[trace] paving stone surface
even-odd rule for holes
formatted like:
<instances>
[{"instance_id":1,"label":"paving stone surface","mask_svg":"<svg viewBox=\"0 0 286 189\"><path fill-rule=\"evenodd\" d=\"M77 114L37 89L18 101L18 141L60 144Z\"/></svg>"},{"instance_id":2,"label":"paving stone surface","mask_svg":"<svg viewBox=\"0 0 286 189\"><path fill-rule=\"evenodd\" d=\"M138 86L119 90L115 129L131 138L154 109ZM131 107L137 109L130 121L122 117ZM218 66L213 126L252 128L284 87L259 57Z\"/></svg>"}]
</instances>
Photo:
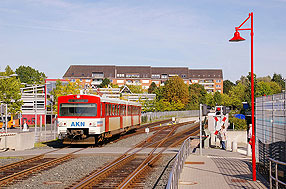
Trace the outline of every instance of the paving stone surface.
<instances>
[{"instance_id":1,"label":"paving stone surface","mask_svg":"<svg viewBox=\"0 0 286 189\"><path fill-rule=\"evenodd\" d=\"M179 185L179 189L196 188L204 188L219 189L224 188L228 189L237 188L258 188L264 189L268 188L268 183L261 175L257 174L257 181L252 181L252 175L251 158L239 153L230 152L219 149L203 149L203 154L201 157L198 150L194 153L188 156L184 165L183 171L180 176Z\"/></svg>"}]
</instances>

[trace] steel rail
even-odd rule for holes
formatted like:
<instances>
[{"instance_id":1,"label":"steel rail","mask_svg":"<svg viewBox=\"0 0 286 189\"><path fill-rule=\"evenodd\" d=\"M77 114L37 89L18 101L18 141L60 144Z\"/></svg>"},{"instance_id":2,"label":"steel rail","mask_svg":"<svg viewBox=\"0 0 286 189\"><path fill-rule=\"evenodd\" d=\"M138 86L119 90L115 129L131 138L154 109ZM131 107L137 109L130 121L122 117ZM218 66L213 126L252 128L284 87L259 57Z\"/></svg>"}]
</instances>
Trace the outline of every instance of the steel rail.
<instances>
[{"instance_id":1,"label":"steel rail","mask_svg":"<svg viewBox=\"0 0 286 189\"><path fill-rule=\"evenodd\" d=\"M126 162L130 161L135 158L135 155L139 152L152 145L154 144L152 143L148 145L129 154L128 153L137 148L138 148L138 146L134 146L136 147L130 149L118 158L112 162L105 166L99 170L93 173L79 182L75 185L69 188L72 188L70 189L81 188L86 188L91 184L98 178L100 177L102 179L103 176L110 173L113 170L119 168L119 167L124 165ZM151 135L150 137L152 137Z\"/></svg>"},{"instance_id":2,"label":"steel rail","mask_svg":"<svg viewBox=\"0 0 286 189\"><path fill-rule=\"evenodd\" d=\"M117 187L121 189L130 187L137 178L141 175L143 171L147 169L159 159L164 151L169 147L167 146L168 147L164 147L157 155L153 156L150 159L148 156L148 161L144 161L141 165L128 176L128 177ZM163 142L159 144L162 144L168 140L167 136L166 139L167 140L161 141ZM191 135L196 135L196 132L195 132ZM193 127L192 130L197 129Z\"/></svg>"},{"instance_id":3,"label":"steel rail","mask_svg":"<svg viewBox=\"0 0 286 189\"><path fill-rule=\"evenodd\" d=\"M180 125L184 125L184 123L180 123L182 124L169 125L171 126L163 128L157 132L153 135L149 137L144 141L140 143L134 147L130 149L121 156L109 164L105 166L99 170L91 174L79 182L75 185L71 186L70 188L74 189L77 188L85 188L90 187L90 185L94 183L98 178L103 179L103 176L109 174L113 169L117 169L118 167L123 165L133 158L135 158L135 155L139 152L146 148L151 146L156 143L158 142L156 141L154 142L145 146L143 146L145 144L154 138L154 135L160 134L161 132L170 128L172 127L174 128L170 131L173 132L177 127L175 126ZM140 146L142 146L141 148L129 154L128 153L135 149L139 147ZM154 148L149 154L155 152ZM169 131L168 135L170 133Z\"/></svg>"},{"instance_id":4,"label":"steel rail","mask_svg":"<svg viewBox=\"0 0 286 189\"><path fill-rule=\"evenodd\" d=\"M20 177L20 178L24 178L23 177L31 174L48 168L70 159L73 157L72 154L76 153L82 150L86 149L87 148L83 148L70 153L62 157L53 159L53 160L43 163L40 164L23 170L7 176L0 179L0 186L4 186L12 182L16 179ZM56 149L55 151L57 151ZM45 154L47 154L46 152Z\"/></svg>"},{"instance_id":5,"label":"steel rail","mask_svg":"<svg viewBox=\"0 0 286 189\"><path fill-rule=\"evenodd\" d=\"M1 167L0 168L0 172L5 171L3 170L11 169L15 167L19 167L18 166L33 162L34 161L36 161L43 158L46 154L58 151L69 147L63 147L65 148L56 149L58 150L53 150L49 152L46 152L36 156L29 158L19 161L5 165Z\"/></svg>"},{"instance_id":6,"label":"steel rail","mask_svg":"<svg viewBox=\"0 0 286 189\"><path fill-rule=\"evenodd\" d=\"M174 127L168 134L168 135L163 138L160 142L149 154L141 164L126 178L121 183L118 187L119 188L126 188L134 178L140 174L138 173L142 173L140 172L145 169L149 162L154 159L154 153L158 148L163 145L166 140L167 142L168 137L175 131L176 127ZM158 157L163 152L162 149L158 156L157 154L155 157Z\"/></svg>"}]
</instances>

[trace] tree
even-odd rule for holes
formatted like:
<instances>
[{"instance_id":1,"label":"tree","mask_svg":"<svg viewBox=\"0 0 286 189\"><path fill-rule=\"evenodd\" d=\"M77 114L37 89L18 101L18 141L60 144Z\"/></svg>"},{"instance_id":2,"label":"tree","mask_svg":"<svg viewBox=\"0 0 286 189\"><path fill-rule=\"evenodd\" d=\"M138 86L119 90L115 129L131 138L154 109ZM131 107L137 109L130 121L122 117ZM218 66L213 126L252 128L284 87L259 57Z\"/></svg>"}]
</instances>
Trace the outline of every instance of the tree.
<instances>
[{"instance_id":1,"label":"tree","mask_svg":"<svg viewBox=\"0 0 286 189\"><path fill-rule=\"evenodd\" d=\"M229 80L225 80L224 82L223 80L223 93L228 94L231 89L235 84Z\"/></svg>"},{"instance_id":2,"label":"tree","mask_svg":"<svg viewBox=\"0 0 286 189\"><path fill-rule=\"evenodd\" d=\"M247 83L246 94L246 100L250 106L250 110L252 108L251 105L252 104L251 101L251 74L250 71L247 77L248 81ZM254 98L257 97L257 85L256 74L253 74L254 86Z\"/></svg>"},{"instance_id":3,"label":"tree","mask_svg":"<svg viewBox=\"0 0 286 189\"><path fill-rule=\"evenodd\" d=\"M193 85L189 85L189 102L187 108L188 109L199 109L199 104L205 104L206 102L206 95L207 93L203 86L199 84L191 84Z\"/></svg>"},{"instance_id":4,"label":"tree","mask_svg":"<svg viewBox=\"0 0 286 189\"><path fill-rule=\"evenodd\" d=\"M234 108L241 109L242 109L242 102L244 102L246 98L247 94L246 96L246 89L247 87L241 83L239 82L236 86L232 87L232 88L229 93L231 103L233 110Z\"/></svg>"},{"instance_id":5,"label":"tree","mask_svg":"<svg viewBox=\"0 0 286 189\"><path fill-rule=\"evenodd\" d=\"M132 93L143 93L143 90L141 86L137 85L127 85L127 86L130 90Z\"/></svg>"},{"instance_id":6,"label":"tree","mask_svg":"<svg viewBox=\"0 0 286 189\"><path fill-rule=\"evenodd\" d=\"M222 97L220 92L216 91L213 96L213 98L215 105L222 105Z\"/></svg>"},{"instance_id":7,"label":"tree","mask_svg":"<svg viewBox=\"0 0 286 189\"><path fill-rule=\"evenodd\" d=\"M14 72L8 65L5 70L5 72L2 72L3 76L7 76L7 78L3 77L4 78L0 78L0 101L5 104L7 104L8 109L7 111L12 114L14 115L21 111L21 107L23 103L23 102L21 99L20 86L21 88L20 80L15 77L9 77L10 75L14 73Z\"/></svg>"},{"instance_id":8,"label":"tree","mask_svg":"<svg viewBox=\"0 0 286 189\"><path fill-rule=\"evenodd\" d=\"M261 77L257 78L257 82L263 81L266 82L271 82L271 80L272 80L270 76L264 76L266 77Z\"/></svg>"},{"instance_id":9,"label":"tree","mask_svg":"<svg viewBox=\"0 0 286 189\"><path fill-rule=\"evenodd\" d=\"M154 82L152 82L149 87L148 90L149 95L150 94L154 92L158 87L157 86Z\"/></svg>"},{"instance_id":10,"label":"tree","mask_svg":"<svg viewBox=\"0 0 286 189\"><path fill-rule=\"evenodd\" d=\"M269 82L270 87L272 91L272 94L282 93L281 92L282 88L281 90L281 85L280 85L276 82Z\"/></svg>"},{"instance_id":11,"label":"tree","mask_svg":"<svg viewBox=\"0 0 286 189\"><path fill-rule=\"evenodd\" d=\"M171 77L166 83L165 85L164 98L171 103L172 102L177 102L179 101L183 103L183 104L187 104L189 99L188 100L189 96L188 86L184 83L183 79L177 76L173 77Z\"/></svg>"},{"instance_id":12,"label":"tree","mask_svg":"<svg viewBox=\"0 0 286 189\"><path fill-rule=\"evenodd\" d=\"M5 75L8 76L9 76L15 73L10 67L8 64L5 69Z\"/></svg>"},{"instance_id":13,"label":"tree","mask_svg":"<svg viewBox=\"0 0 286 189\"><path fill-rule=\"evenodd\" d=\"M46 76L43 72L39 72L39 71L29 66L21 66L16 69L16 73L18 76L21 82L21 83L32 84L43 84L45 82Z\"/></svg>"},{"instance_id":14,"label":"tree","mask_svg":"<svg viewBox=\"0 0 286 189\"><path fill-rule=\"evenodd\" d=\"M206 98L206 103L207 105L212 107L216 105L213 97L213 94L209 93L207 93Z\"/></svg>"},{"instance_id":15,"label":"tree","mask_svg":"<svg viewBox=\"0 0 286 189\"><path fill-rule=\"evenodd\" d=\"M240 83L244 85L247 85L249 80L248 80L246 76L241 76L239 81L238 79L236 82L236 84Z\"/></svg>"},{"instance_id":16,"label":"tree","mask_svg":"<svg viewBox=\"0 0 286 189\"><path fill-rule=\"evenodd\" d=\"M283 88L281 89L285 89L285 82L281 75L282 74L278 74L274 73L272 79L272 81L277 83Z\"/></svg>"},{"instance_id":17,"label":"tree","mask_svg":"<svg viewBox=\"0 0 286 189\"><path fill-rule=\"evenodd\" d=\"M56 83L56 88L51 91L51 95L54 97L51 99L53 102L53 109L55 114L58 107L58 97L67 95L71 94L76 95L74 94L79 94L80 91L80 87L79 82L73 82L75 83L70 82L66 85L65 85L59 80L57 80Z\"/></svg>"},{"instance_id":18,"label":"tree","mask_svg":"<svg viewBox=\"0 0 286 189\"><path fill-rule=\"evenodd\" d=\"M102 82L99 86L99 88L104 88L109 87L107 86L111 83L109 79L108 78L104 78Z\"/></svg>"}]
</instances>

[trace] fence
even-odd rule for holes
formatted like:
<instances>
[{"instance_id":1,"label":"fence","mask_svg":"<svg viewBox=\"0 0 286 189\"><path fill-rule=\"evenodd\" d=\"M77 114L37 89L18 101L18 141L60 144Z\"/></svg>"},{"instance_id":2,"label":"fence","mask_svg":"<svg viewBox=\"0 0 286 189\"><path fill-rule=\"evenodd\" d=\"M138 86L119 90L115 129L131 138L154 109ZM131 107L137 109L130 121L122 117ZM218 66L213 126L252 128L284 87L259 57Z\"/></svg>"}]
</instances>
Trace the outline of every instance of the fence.
<instances>
[{"instance_id":1,"label":"fence","mask_svg":"<svg viewBox=\"0 0 286 189\"><path fill-rule=\"evenodd\" d=\"M193 137L189 137L189 138L185 140L180 149L177 155L176 156L173 166L172 170L169 177L166 189L176 189L178 188L178 184L179 178L180 175L186 159L190 153L192 149L191 150L190 146L191 138Z\"/></svg>"},{"instance_id":2,"label":"fence","mask_svg":"<svg viewBox=\"0 0 286 189\"><path fill-rule=\"evenodd\" d=\"M148 122L154 121L155 120L159 120L167 118L176 117L194 117L199 116L199 110L191 110L187 111L175 111L157 112L150 112L142 113L142 121L143 123Z\"/></svg>"},{"instance_id":3,"label":"fence","mask_svg":"<svg viewBox=\"0 0 286 189\"><path fill-rule=\"evenodd\" d=\"M282 93L269 96L265 96L256 98L256 109L255 113L256 127L256 150L258 154L257 158L259 161L265 168L270 169L269 163L269 159L271 158L277 161L286 162L286 104L285 93ZM286 167L282 165L278 165L278 172L283 181L285 181Z\"/></svg>"}]
</instances>

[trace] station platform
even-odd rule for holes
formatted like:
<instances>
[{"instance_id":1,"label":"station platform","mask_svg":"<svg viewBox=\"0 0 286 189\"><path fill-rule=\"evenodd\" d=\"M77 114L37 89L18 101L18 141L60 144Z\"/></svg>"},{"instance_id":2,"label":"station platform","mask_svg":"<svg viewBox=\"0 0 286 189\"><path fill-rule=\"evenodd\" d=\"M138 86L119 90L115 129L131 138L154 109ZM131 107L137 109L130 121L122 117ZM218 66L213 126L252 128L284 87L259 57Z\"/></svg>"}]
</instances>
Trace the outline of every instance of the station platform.
<instances>
[{"instance_id":1,"label":"station platform","mask_svg":"<svg viewBox=\"0 0 286 189\"><path fill-rule=\"evenodd\" d=\"M269 188L268 183L258 172L257 175L257 181L252 181L252 173L251 158L243 154L236 152L231 152L220 149L214 148L207 149L203 149L202 156L199 155L199 149L197 149L195 153L190 154L186 160L179 180L179 189L186 189L190 188L203 189L207 188L216 189L243 188L258 188L260 189Z\"/></svg>"}]
</instances>

